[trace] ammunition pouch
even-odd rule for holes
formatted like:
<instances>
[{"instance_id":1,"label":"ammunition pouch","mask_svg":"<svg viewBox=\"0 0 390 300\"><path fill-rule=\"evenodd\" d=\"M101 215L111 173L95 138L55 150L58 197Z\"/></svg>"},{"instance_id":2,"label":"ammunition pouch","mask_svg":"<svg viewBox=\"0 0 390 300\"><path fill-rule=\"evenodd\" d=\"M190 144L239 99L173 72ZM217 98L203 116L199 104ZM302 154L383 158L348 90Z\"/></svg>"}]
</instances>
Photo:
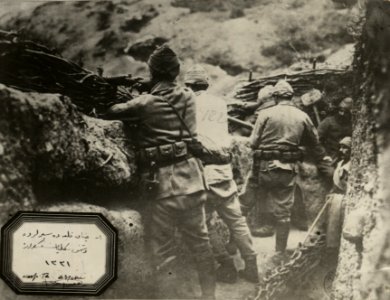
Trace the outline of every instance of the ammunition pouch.
<instances>
[{"instance_id":1,"label":"ammunition pouch","mask_svg":"<svg viewBox=\"0 0 390 300\"><path fill-rule=\"evenodd\" d=\"M171 165L179 162L184 161L192 157L188 152L187 146L184 141L179 142L140 149L138 152L138 164L141 169L148 172L148 176L141 179L140 186L140 190L145 194L149 196L155 195L158 191L159 183L157 176L158 169L162 167Z\"/></svg>"},{"instance_id":2,"label":"ammunition pouch","mask_svg":"<svg viewBox=\"0 0 390 300\"><path fill-rule=\"evenodd\" d=\"M182 141L170 144L166 144L152 147L145 148L138 151L138 163L141 168L158 168L166 166L180 162L186 160L193 156L189 154L187 146L185 142Z\"/></svg>"},{"instance_id":3,"label":"ammunition pouch","mask_svg":"<svg viewBox=\"0 0 390 300\"><path fill-rule=\"evenodd\" d=\"M303 151L299 149L290 150L279 150L265 149L263 150L255 150L253 154L253 157L254 161L269 160L278 160L284 163L294 163L298 161L302 161L304 156L304 155Z\"/></svg>"}]
</instances>

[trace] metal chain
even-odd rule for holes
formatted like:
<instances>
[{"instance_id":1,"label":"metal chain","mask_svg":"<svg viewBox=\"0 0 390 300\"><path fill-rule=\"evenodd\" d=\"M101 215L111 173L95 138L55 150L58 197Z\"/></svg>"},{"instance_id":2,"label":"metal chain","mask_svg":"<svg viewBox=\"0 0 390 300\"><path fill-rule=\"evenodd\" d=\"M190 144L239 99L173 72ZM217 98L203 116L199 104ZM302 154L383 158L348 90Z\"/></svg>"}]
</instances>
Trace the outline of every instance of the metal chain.
<instances>
[{"instance_id":1,"label":"metal chain","mask_svg":"<svg viewBox=\"0 0 390 300\"><path fill-rule=\"evenodd\" d=\"M287 262L267 271L263 279L256 292L256 295L250 299L257 300L275 300L289 292L289 286L294 286L294 288L301 286L306 283L316 266L320 263L321 257L326 245L325 235L319 235L314 237L307 243L303 245L299 245L298 247L290 257L288 262Z\"/></svg>"}]
</instances>

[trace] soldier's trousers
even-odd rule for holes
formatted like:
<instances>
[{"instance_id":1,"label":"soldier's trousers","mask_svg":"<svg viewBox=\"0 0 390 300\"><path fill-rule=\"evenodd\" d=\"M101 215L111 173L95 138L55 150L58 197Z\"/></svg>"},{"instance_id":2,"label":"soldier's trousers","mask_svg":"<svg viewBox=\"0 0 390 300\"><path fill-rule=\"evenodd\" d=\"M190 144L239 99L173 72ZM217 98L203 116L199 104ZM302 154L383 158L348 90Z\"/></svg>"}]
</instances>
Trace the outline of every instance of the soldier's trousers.
<instances>
[{"instance_id":1,"label":"soldier's trousers","mask_svg":"<svg viewBox=\"0 0 390 300\"><path fill-rule=\"evenodd\" d=\"M242 216L239 199L237 193L236 193L226 198L221 197L212 190L207 191L206 213L207 217L207 224L209 229L210 241L217 258L218 260L218 255L220 256L222 261L226 257L230 257L226 250L224 243L221 242L221 238L216 230L215 224L213 222L213 212L216 211L220 217L228 227L231 235L240 251L242 258L246 259L257 255L253 248L252 240L248 226L245 217Z\"/></svg>"},{"instance_id":2,"label":"soldier's trousers","mask_svg":"<svg viewBox=\"0 0 390 300\"><path fill-rule=\"evenodd\" d=\"M176 252L175 233L177 228L181 232L182 238L197 261L210 259L212 252L209 240L206 222L204 205L206 198L206 193L202 191L189 195L172 197L156 200L151 205L151 215L149 227L150 243L154 258L156 267L159 268L172 258L176 257Z\"/></svg>"},{"instance_id":3,"label":"soldier's trousers","mask_svg":"<svg viewBox=\"0 0 390 300\"><path fill-rule=\"evenodd\" d=\"M240 197L242 208L248 211L254 206L257 201L261 201L261 206L264 211L272 214L276 221L289 222L291 215L291 210L294 203L294 195L296 184L296 173L293 171L276 168L271 170L259 171L250 171L245 184L245 192Z\"/></svg>"}]
</instances>

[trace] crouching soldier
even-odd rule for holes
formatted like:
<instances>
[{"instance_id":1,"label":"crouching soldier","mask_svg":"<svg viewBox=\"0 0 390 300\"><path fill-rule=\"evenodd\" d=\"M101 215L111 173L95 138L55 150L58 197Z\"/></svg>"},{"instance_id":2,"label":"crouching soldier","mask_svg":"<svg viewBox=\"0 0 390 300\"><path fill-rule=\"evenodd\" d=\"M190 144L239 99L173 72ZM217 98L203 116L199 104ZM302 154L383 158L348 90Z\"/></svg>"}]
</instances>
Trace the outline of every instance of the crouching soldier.
<instances>
[{"instance_id":1,"label":"crouching soldier","mask_svg":"<svg viewBox=\"0 0 390 300\"><path fill-rule=\"evenodd\" d=\"M256 257L256 254L253 248L251 236L245 219L242 215L237 193L237 186L233 179L233 175L232 168L230 163L219 164L209 163L204 166L206 180L209 187L207 193L206 212L211 244L216 255L216 258L221 265L217 272L218 279L222 281L233 283L237 280L237 272L233 260L227 251L223 242L217 232L212 217L215 210L218 214L228 227L245 263L245 268L241 275L249 281L256 283L259 281ZM195 65L186 73L185 80L185 84L195 92L196 96L197 127L200 140L206 147L220 149L228 149L230 146L230 137L228 133L227 112L227 106L224 100L208 93L207 91L209 84L207 73L200 65Z\"/></svg>"},{"instance_id":2,"label":"crouching soldier","mask_svg":"<svg viewBox=\"0 0 390 300\"><path fill-rule=\"evenodd\" d=\"M330 159L325 157L325 152L319 141L317 132L312 122L307 114L295 107L291 101L293 96L293 88L285 81L281 80L275 85L273 94L277 105L260 111L250 139L253 152L253 166L248 180L257 186L257 199L269 204L269 210L275 220L276 236L276 257L284 258L289 234L291 209L293 205L297 174L296 170L297 162L303 158L302 146L307 146L308 150L312 151L320 171L328 176L332 175L333 171L330 167ZM248 210L255 204L252 197L242 199L242 210Z\"/></svg>"},{"instance_id":3,"label":"crouching soldier","mask_svg":"<svg viewBox=\"0 0 390 300\"><path fill-rule=\"evenodd\" d=\"M339 144L339 152L338 156L341 160L337 164L333 177L333 187L331 192L328 196L329 202L326 225L326 229L327 247L338 249L340 242L342 228L342 224L344 208L343 198L347 190L347 185L350 169L351 140L351 137L344 137Z\"/></svg>"},{"instance_id":4,"label":"crouching soldier","mask_svg":"<svg viewBox=\"0 0 390 300\"><path fill-rule=\"evenodd\" d=\"M176 260L174 230L180 229L184 241L194 256L203 299L214 299L216 282L215 278L214 259L207 231L204 205L206 198L201 162L190 154L186 144L183 140L196 136L195 99L193 92L186 88L180 87L174 82L179 73L180 65L177 56L168 46L164 45L153 52L148 61L152 88L150 94L140 96L123 104L116 104L109 109L108 116L113 119L118 119L137 123L136 141L138 149L138 160L144 196L151 203L151 216L148 222L151 246L154 256L154 263L157 273L161 275L157 284L169 276L169 267ZM157 286L158 290L164 290L164 286ZM187 125L183 129L183 120Z\"/></svg>"},{"instance_id":5,"label":"crouching soldier","mask_svg":"<svg viewBox=\"0 0 390 300\"><path fill-rule=\"evenodd\" d=\"M336 114L327 117L319 124L318 128L318 132L320 140L326 151L329 156L331 156L334 162L338 161L340 157L338 157L339 151L339 141L346 136L351 136L352 132L352 126L351 113L353 102L352 98L349 97L342 100L338 105Z\"/></svg>"}]
</instances>

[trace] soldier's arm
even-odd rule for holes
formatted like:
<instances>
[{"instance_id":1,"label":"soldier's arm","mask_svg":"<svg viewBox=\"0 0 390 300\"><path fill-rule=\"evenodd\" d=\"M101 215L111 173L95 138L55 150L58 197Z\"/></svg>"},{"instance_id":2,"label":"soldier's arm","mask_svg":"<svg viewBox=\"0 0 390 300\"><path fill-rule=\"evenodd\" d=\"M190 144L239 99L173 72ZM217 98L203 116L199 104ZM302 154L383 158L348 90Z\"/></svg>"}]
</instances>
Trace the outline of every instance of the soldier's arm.
<instances>
[{"instance_id":1,"label":"soldier's arm","mask_svg":"<svg viewBox=\"0 0 390 300\"><path fill-rule=\"evenodd\" d=\"M255 111L261 104L262 103L254 102L245 102L244 109L250 111Z\"/></svg>"},{"instance_id":2,"label":"soldier's arm","mask_svg":"<svg viewBox=\"0 0 390 300\"><path fill-rule=\"evenodd\" d=\"M326 138L329 128L329 120L330 119L326 118L321 122L320 123L318 127L318 131L319 139L322 143L323 142L327 139Z\"/></svg>"},{"instance_id":3,"label":"soldier's arm","mask_svg":"<svg viewBox=\"0 0 390 300\"><path fill-rule=\"evenodd\" d=\"M250 101L237 101L234 103L230 104L230 106L234 108L243 110L248 112L252 112L256 110L261 104L261 103Z\"/></svg>"},{"instance_id":4,"label":"soldier's arm","mask_svg":"<svg viewBox=\"0 0 390 300\"><path fill-rule=\"evenodd\" d=\"M267 118L260 112L259 112L255 125L255 126L250 137L250 144L252 149L258 149L258 148L260 144L262 133L267 120Z\"/></svg>"},{"instance_id":5,"label":"soldier's arm","mask_svg":"<svg viewBox=\"0 0 390 300\"><path fill-rule=\"evenodd\" d=\"M113 120L134 121L134 122L138 120L140 115L140 111L145 104L145 100L143 96L141 96L123 103L116 104L110 107L107 111L105 115L105 119Z\"/></svg>"},{"instance_id":6,"label":"soldier's arm","mask_svg":"<svg viewBox=\"0 0 390 300\"><path fill-rule=\"evenodd\" d=\"M324 149L320 142L319 135L318 131L317 130L309 117L307 116L305 120L305 124L303 138L303 144L309 148L312 152L314 157L315 157L316 161L321 161L326 154Z\"/></svg>"},{"instance_id":7,"label":"soldier's arm","mask_svg":"<svg viewBox=\"0 0 390 300\"><path fill-rule=\"evenodd\" d=\"M317 165L319 172L325 176L331 178L333 175L334 169L331 165L331 159L327 156L324 148L321 144L319 140L319 136L317 131L314 125L308 115L305 121L305 127L303 139L303 144L308 147L312 153Z\"/></svg>"}]
</instances>

